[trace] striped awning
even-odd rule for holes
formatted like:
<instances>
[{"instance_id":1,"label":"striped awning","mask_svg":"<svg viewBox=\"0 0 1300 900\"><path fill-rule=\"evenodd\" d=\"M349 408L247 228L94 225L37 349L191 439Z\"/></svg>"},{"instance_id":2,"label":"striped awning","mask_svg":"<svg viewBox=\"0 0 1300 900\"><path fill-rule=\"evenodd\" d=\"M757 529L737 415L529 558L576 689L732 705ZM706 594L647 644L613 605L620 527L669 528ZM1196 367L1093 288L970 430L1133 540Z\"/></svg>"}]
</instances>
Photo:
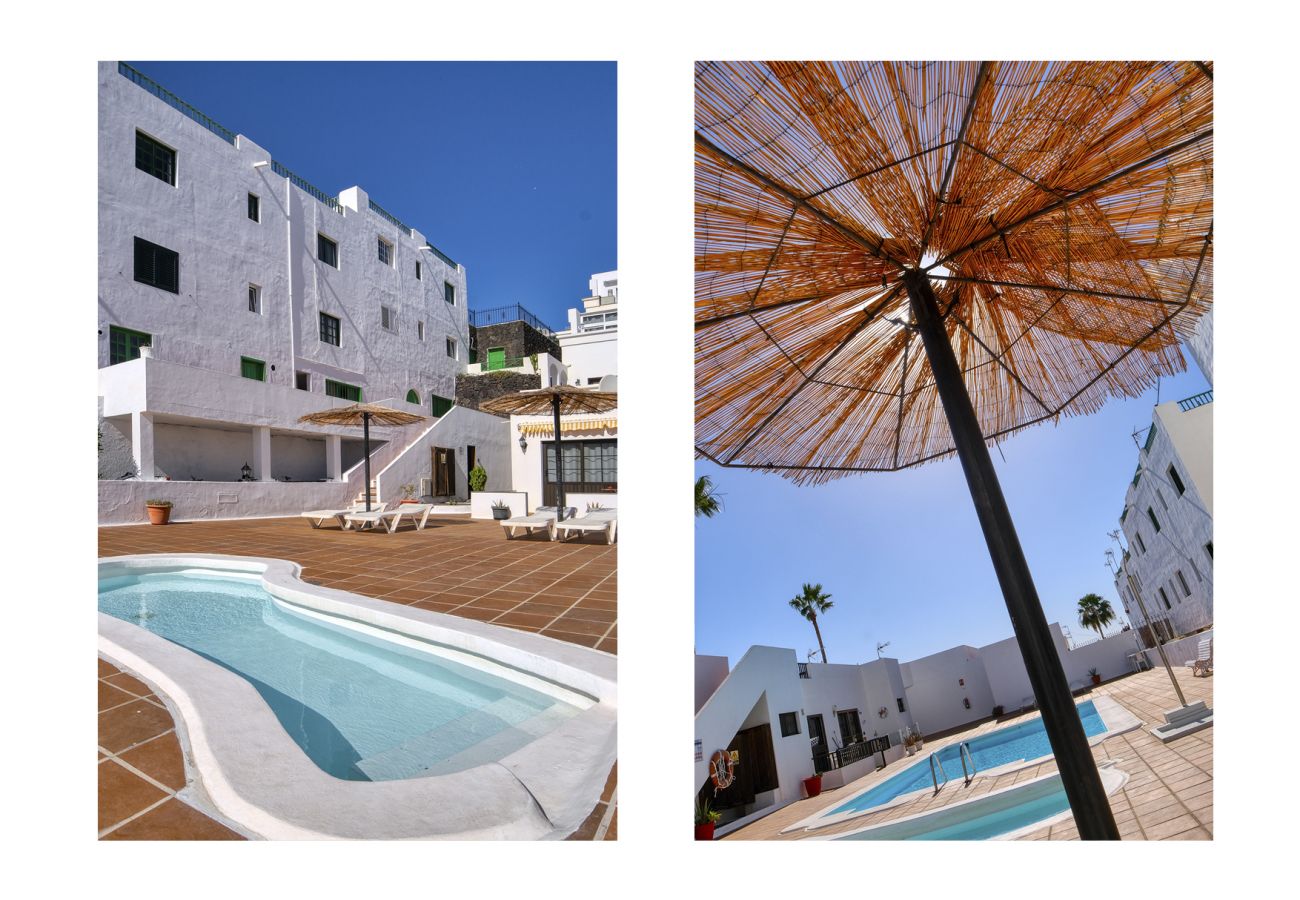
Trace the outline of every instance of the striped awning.
<instances>
[{"instance_id":1,"label":"striped awning","mask_svg":"<svg viewBox=\"0 0 1300 900\"><path fill-rule=\"evenodd\" d=\"M560 424L561 434L579 432L613 430L617 430L617 417L597 417L593 418L562 418ZM520 423L518 427L521 434L528 436L553 436L553 423L549 421L533 421Z\"/></svg>"}]
</instances>

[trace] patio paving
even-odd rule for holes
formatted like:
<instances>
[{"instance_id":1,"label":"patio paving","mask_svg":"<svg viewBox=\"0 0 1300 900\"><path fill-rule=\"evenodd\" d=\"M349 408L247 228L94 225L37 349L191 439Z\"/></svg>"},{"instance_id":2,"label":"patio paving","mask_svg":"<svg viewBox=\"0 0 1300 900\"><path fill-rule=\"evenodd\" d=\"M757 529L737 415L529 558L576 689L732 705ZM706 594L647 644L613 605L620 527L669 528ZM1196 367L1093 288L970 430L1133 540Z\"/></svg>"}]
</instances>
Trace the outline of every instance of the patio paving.
<instances>
[{"instance_id":1,"label":"patio paving","mask_svg":"<svg viewBox=\"0 0 1300 900\"><path fill-rule=\"evenodd\" d=\"M1163 721L1163 711L1179 705L1163 667L1109 681L1075 698L1081 700L1101 695L1110 696L1144 723L1141 727L1109 738L1092 748L1098 763L1110 760L1130 776L1128 782L1108 798L1123 840L1210 840L1213 835L1213 726L1163 744L1145 729ZM810 799L802 799L727 835L722 840L794 840L840 834L942 807L1056 771L1054 760L1002 775L979 777L964 786L959 777L935 795L925 794L902 805L811 832L802 831L780 834L781 830L896 775L905 766L915 761L904 758L883 769ZM925 744L924 754L1037 715L1033 713L986 722ZM1194 677L1181 665L1173 671L1189 703L1201 700L1213 707L1213 677ZM1022 836L1018 840L1079 840L1078 832L1072 817Z\"/></svg>"},{"instance_id":2,"label":"patio paving","mask_svg":"<svg viewBox=\"0 0 1300 900\"><path fill-rule=\"evenodd\" d=\"M329 527L314 530L301 518L172 523L167 526L123 526L99 528L100 557L147 553L212 553L289 559L303 565L303 580L388 601L487 622L616 653L617 548L591 537L557 544L538 537L506 540L498 523L448 517L431 518L424 531L355 532ZM99 659L99 837L108 840L241 840L242 836L177 796L186 786L186 772L174 721L162 700L142 681ZM617 836L617 765L611 770L599 802L569 840L615 840Z\"/></svg>"}]
</instances>

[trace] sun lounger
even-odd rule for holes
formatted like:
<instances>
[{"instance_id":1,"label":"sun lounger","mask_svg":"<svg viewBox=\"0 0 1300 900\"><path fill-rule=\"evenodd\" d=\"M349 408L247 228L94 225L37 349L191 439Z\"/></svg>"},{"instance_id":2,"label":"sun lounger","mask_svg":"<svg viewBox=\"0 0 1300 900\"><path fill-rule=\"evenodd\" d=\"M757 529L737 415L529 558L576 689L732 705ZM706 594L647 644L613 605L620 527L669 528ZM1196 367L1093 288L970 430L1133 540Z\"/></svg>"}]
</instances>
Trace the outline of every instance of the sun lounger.
<instances>
[{"instance_id":1,"label":"sun lounger","mask_svg":"<svg viewBox=\"0 0 1300 900\"><path fill-rule=\"evenodd\" d=\"M1212 656L1212 638L1206 638L1198 641L1198 651L1196 659L1187 661L1186 665L1192 668L1192 676L1204 676L1209 674L1213 667Z\"/></svg>"},{"instance_id":2,"label":"sun lounger","mask_svg":"<svg viewBox=\"0 0 1300 900\"><path fill-rule=\"evenodd\" d=\"M600 509L589 511L585 516L557 523L555 527L555 534L558 539L563 540L575 534L583 534L591 532L604 532L607 544L612 544L615 539L617 527L617 509Z\"/></svg>"},{"instance_id":3,"label":"sun lounger","mask_svg":"<svg viewBox=\"0 0 1300 900\"><path fill-rule=\"evenodd\" d=\"M361 502L342 509L328 509L303 512L300 516L308 519L313 528L319 528L332 519L341 527L345 527L344 518L351 513L365 510L365 503ZM382 511L385 507L386 503L372 503L372 511Z\"/></svg>"},{"instance_id":4,"label":"sun lounger","mask_svg":"<svg viewBox=\"0 0 1300 900\"><path fill-rule=\"evenodd\" d=\"M343 527L349 530L361 530L381 525L391 534L398 528L404 518L410 518L417 531L425 527L432 508L432 504L402 504L390 510L374 510L370 512L360 511L350 513L344 516Z\"/></svg>"},{"instance_id":5,"label":"sun lounger","mask_svg":"<svg viewBox=\"0 0 1300 900\"><path fill-rule=\"evenodd\" d=\"M557 511L556 507L538 507L532 514L500 520L508 540L517 536L516 532L521 530L527 535L539 530L546 530L549 539L554 540ZM566 517L572 515L576 512L572 507L566 509Z\"/></svg>"}]
</instances>

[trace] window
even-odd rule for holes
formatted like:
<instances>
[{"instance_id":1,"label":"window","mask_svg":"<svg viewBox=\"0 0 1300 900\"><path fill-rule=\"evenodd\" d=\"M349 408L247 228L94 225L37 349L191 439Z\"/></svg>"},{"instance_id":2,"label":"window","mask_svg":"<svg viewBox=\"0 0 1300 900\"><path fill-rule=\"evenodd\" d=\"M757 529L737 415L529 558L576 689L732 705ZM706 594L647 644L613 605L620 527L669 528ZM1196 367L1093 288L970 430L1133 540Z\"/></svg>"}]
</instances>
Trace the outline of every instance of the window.
<instances>
[{"instance_id":1,"label":"window","mask_svg":"<svg viewBox=\"0 0 1300 900\"><path fill-rule=\"evenodd\" d=\"M446 352L448 357L455 359L457 358L457 350L456 341L451 338L446 338Z\"/></svg>"},{"instance_id":2,"label":"window","mask_svg":"<svg viewBox=\"0 0 1300 900\"><path fill-rule=\"evenodd\" d=\"M417 338L420 342L424 340L424 325L423 321L417 321Z\"/></svg>"},{"instance_id":3,"label":"window","mask_svg":"<svg viewBox=\"0 0 1300 900\"><path fill-rule=\"evenodd\" d=\"M1213 557L1213 546L1212 542L1207 542L1204 546L1205 550L1212 563Z\"/></svg>"},{"instance_id":4,"label":"window","mask_svg":"<svg viewBox=\"0 0 1300 900\"><path fill-rule=\"evenodd\" d=\"M140 357L139 348L143 346L151 346L152 338L150 334L140 332L114 326L109 327L109 364L113 365L135 359Z\"/></svg>"},{"instance_id":5,"label":"window","mask_svg":"<svg viewBox=\"0 0 1300 900\"><path fill-rule=\"evenodd\" d=\"M452 283L444 281L444 298L447 303L455 305L456 297L455 287Z\"/></svg>"},{"instance_id":6,"label":"window","mask_svg":"<svg viewBox=\"0 0 1300 900\"><path fill-rule=\"evenodd\" d=\"M418 405L420 402L418 393L413 388L407 391L406 402Z\"/></svg>"},{"instance_id":7,"label":"window","mask_svg":"<svg viewBox=\"0 0 1300 900\"><path fill-rule=\"evenodd\" d=\"M137 130L136 135L136 168L149 174L175 187L175 173L176 151Z\"/></svg>"},{"instance_id":8,"label":"window","mask_svg":"<svg viewBox=\"0 0 1300 900\"><path fill-rule=\"evenodd\" d=\"M843 711L838 711L837 716L842 744L847 745L862 742L863 738L859 714L857 709Z\"/></svg>"},{"instance_id":9,"label":"window","mask_svg":"<svg viewBox=\"0 0 1300 900\"><path fill-rule=\"evenodd\" d=\"M1190 587L1181 570L1176 570L1176 576L1180 586L1185 596L1190 597L1191 595Z\"/></svg>"},{"instance_id":10,"label":"window","mask_svg":"<svg viewBox=\"0 0 1300 900\"><path fill-rule=\"evenodd\" d=\"M336 317L323 313L319 313L319 331L321 343L322 342L336 346L340 346L340 320Z\"/></svg>"},{"instance_id":11,"label":"window","mask_svg":"<svg viewBox=\"0 0 1300 900\"><path fill-rule=\"evenodd\" d=\"M441 417L451 410L454 405L453 400L435 395L430 395L431 411L432 416L436 418Z\"/></svg>"},{"instance_id":12,"label":"window","mask_svg":"<svg viewBox=\"0 0 1300 900\"><path fill-rule=\"evenodd\" d=\"M422 266L421 261L417 260L415 262L415 278L418 280L422 280Z\"/></svg>"},{"instance_id":13,"label":"window","mask_svg":"<svg viewBox=\"0 0 1300 900\"><path fill-rule=\"evenodd\" d=\"M394 312L389 307L381 305L381 327L386 330L396 332L396 317Z\"/></svg>"},{"instance_id":14,"label":"window","mask_svg":"<svg viewBox=\"0 0 1300 900\"><path fill-rule=\"evenodd\" d=\"M260 222L260 197L250 192L247 195L247 215L249 219L255 222Z\"/></svg>"},{"instance_id":15,"label":"window","mask_svg":"<svg viewBox=\"0 0 1300 900\"><path fill-rule=\"evenodd\" d=\"M897 706L899 712L902 713L906 712L905 704L904 699L900 697L901 698L896 698Z\"/></svg>"},{"instance_id":16,"label":"window","mask_svg":"<svg viewBox=\"0 0 1300 900\"><path fill-rule=\"evenodd\" d=\"M325 379L325 392L327 396L348 400L355 402L361 402L362 398L362 392L360 387L332 380L333 379Z\"/></svg>"},{"instance_id":17,"label":"window","mask_svg":"<svg viewBox=\"0 0 1300 900\"><path fill-rule=\"evenodd\" d=\"M781 736L784 737L800 734L799 717L797 712L779 713L779 719L781 732Z\"/></svg>"},{"instance_id":18,"label":"window","mask_svg":"<svg viewBox=\"0 0 1300 900\"><path fill-rule=\"evenodd\" d=\"M1167 471L1170 481L1173 485L1179 496L1185 493L1186 488L1174 466L1170 465Z\"/></svg>"},{"instance_id":19,"label":"window","mask_svg":"<svg viewBox=\"0 0 1300 900\"><path fill-rule=\"evenodd\" d=\"M563 444L563 478L567 493L613 493L617 492L618 472L618 448L616 439L587 440L574 440L564 439ZM554 505L557 501L555 442L543 442L544 456L543 505Z\"/></svg>"},{"instance_id":20,"label":"window","mask_svg":"<svg viewBox=\"0 0 1300 900\"><path fill-rule=\"evenodd\" d=\"M250 283L248 286L248 310L254 313L261 314L262 310L261 303L261 290L260 286Z\"/></svg>"},{"instance_id":21,"label":"window","mask_svg":"<svg viewBox=\"0 0 1300 900\"><path fill-rule=\"evenodd\" d=\"M318 233L318 260L334 268L338 268L338 246L336 242L322 234Z\"/></svg>"},{"instance_id":22,"label":"window","mask_svg":"<svg viewBox=\"0 0 1300 900\"><path fill-rule=\"evenodd\" d=\"M178 253L135 236L134 241L134 280L140 283L156 287L174 293L179 293L179 257Z\"/></svg>"},{"instance_id":23,"label":"window","mask_svg":"<svg viewBox=\"0 0 1300 900\"><path fill-rule=\"evenodd\" d=\"M1134 532L1134 540L1140 552L1144 554L1146 553L1146 549L1139 532Z\"/></svg>"},{"instance_id":24,"label":"window","mask_svg":"<svg viewBox=\"0 0 1300 900\"><path fill-rule=\"evenodd\" d=\"M378 240L378 258L380 262L391 267L393 258L393 245L381 237Z\"/></svg>"},{"instance_id":25,"label":"window","mask_svg":"<svg viewBox=\"0 0 1300 900\"><path fill-rule=\"evenodd\" d=\"M1157 533L1161 530L1160 524L1152 508L1148 506L1148 515Z\"/></svg>"},{"instance_id":26,"label":"window","mask_svg":"<svg viewBox=\"0 0 1300 900\"><path fill-rule=\"evenodd\" d=\"M295 373L295 385L297 389L310 392L311 388L311 375L309 372L299 371Z\"/></svg>"},{"instance_id":27,"label":"window","mask_svg":"<svg viewBox=\"0 0 1300 900\"><path fill-rule=\"evenodd\" d=\"M251 358L245 357L241 357L241 377L259 381L265 381L265 362Z\"/></svg>"},{"instance_id":28,"label":"window","mask_svg":"<svg viewBox=\"0 0 1300 900\"><path fill-rule=\"evenodd\" d=\"M1163 601L1164 605L1167 610L1172 609L1171 604L1165 591L1162 586L1157 589L1162 601Z\"/></svg>"}]
</instances>

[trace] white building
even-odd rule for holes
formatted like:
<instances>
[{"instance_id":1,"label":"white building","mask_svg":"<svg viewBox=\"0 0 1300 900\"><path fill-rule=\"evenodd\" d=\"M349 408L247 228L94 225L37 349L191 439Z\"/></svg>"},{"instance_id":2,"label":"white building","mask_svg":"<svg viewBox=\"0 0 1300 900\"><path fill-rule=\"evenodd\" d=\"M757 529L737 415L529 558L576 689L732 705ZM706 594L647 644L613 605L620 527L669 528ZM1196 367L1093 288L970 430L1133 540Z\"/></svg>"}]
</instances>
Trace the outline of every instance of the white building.
<instances>
[{"instance_id":1,"label":"white building","mask_svg":"<svg viewBox=\"0 0 1300 900\"><path fill-rule=\"evenodd\" d=\"M1126 493L1121 525L1128 545L1116 578L1116 588L1133 628L1148 626L1127 579L1132 574L1156 634L1168 639L1208 627L1213 623L1213 399L1210 391L1183 400L1164 403L1154 407L1152 425L1139 452L1138 467Z\"/></svg>"},{"instance_id":2,"label":"white building","mask_svg":"<svg viewBox=\"0 0 1300 900\"><path fill-rule=\"evenodd\" d=\"M912 729L933 736L1034 705L1034 696L1016 639L1010 638L982 647L957 646L907 663L885 657L859 665L799 663L794 649L752 646L732 669L725 657L695 656L695 789L723 813L725 832L804 797L802 780L820 771L824 790L846 784L904 756L903 736ZM1071 688L1080 689L1091 684L1091 669L1108 679L1135 671L1136 634L1125 632L1073 649L1058 623L1048 626ZM709 775L709 760L717 750L738 750L737 787L715 794Z\"/></svg>"},{"instance_id":3,"label":"white building","mask_svg":"<svg viewBox=\"0 0 1300 900\"><path fill-rule=\"evenodd\" d=\"M292 173L266 149L214 122L125 64L99 64L99 383L101 428L101 522L140 520L144 495L174 500L176 518L272 515L344 502L360 492L360 430L297 425L298 416L353 401L379 402L430 417L418 426L378 431L371 465L383 499L395 499L411 477L430 495L436 482L463 497L471 455L484 461L489 472L509 473L506 420L454 407L456 375L466 369L468 344L466 271L355 186L333 196ZM430 469L433 449L443 449L446 472ZM136 479L120 480L127 453Z\"/></svg>"},{"instance_id":4,"label":"white building","mask_svg":"<svg viewBox=\"0 0 1300 900\"><path fill-rule=\"evenodd\" d=\"M604 377L617 375L617 340L619 296L617 271L593 274L589 281L589 295L581 300L581 307L568 309L568 330L556 334L562 350L563 361L568 371L568 383L575 385L599 385Z\"/></svg>"}]
</instances>

